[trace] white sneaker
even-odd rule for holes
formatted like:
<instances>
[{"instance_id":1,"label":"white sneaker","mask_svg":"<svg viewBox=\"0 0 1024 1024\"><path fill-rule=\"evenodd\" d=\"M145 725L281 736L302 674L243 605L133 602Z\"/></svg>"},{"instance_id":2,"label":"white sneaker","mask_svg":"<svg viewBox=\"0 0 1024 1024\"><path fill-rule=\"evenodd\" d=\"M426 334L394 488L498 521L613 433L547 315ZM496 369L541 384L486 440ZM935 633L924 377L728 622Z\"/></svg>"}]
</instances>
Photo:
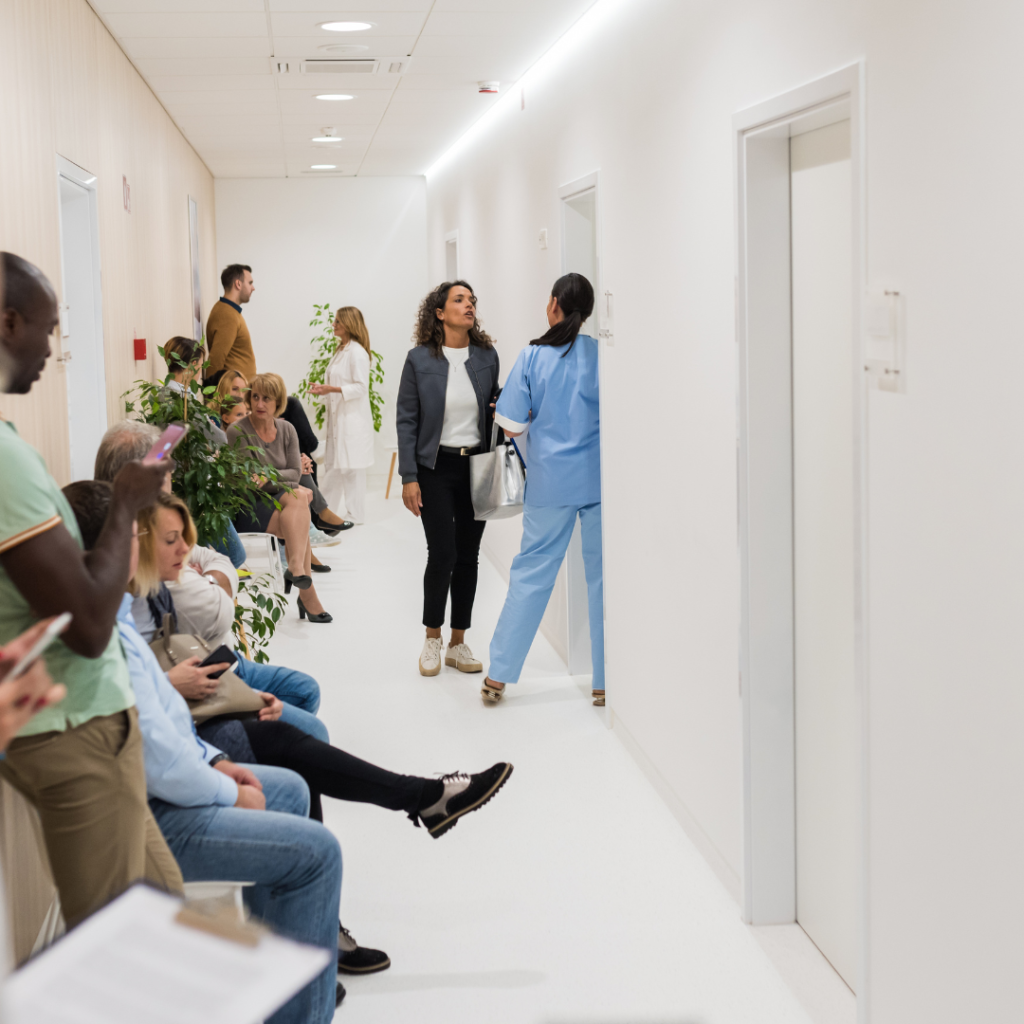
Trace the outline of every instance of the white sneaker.
<instances>
[{"instance_id":1,"label":"white sneaker","mask_svg":"<svg viewBox=\"0 0 1024 1024\"><path fill-rule=\"evenodd\" d=\"M441 671L441 653L443 642L441 638L427 637L419 660L419 670L422 676L436 676Z\"/></svg>"},{"instance_id":2,"label":"white sneaker","mask_svg":"<svg viewBox=\"0 0 1024 1024\"><path fill-rule=\"evenodd\" d=\"M445 664L467 673L476 673L482 671L482 663L476 659L467 644L463 643L453 646L449 645L445 657Z\"/></svg>"},{"instance_id":3,"label":"white sneaker","mask_svg":"<svg viewBox=\"0 0 1024 1024\"><path fill-rule=\"evenodd\" d=\"M341 543L340 536L331 537L320 530L311 524L309 533L310 543L312 547L321 547L333 546Z\"/></svg>"}]
</instances>

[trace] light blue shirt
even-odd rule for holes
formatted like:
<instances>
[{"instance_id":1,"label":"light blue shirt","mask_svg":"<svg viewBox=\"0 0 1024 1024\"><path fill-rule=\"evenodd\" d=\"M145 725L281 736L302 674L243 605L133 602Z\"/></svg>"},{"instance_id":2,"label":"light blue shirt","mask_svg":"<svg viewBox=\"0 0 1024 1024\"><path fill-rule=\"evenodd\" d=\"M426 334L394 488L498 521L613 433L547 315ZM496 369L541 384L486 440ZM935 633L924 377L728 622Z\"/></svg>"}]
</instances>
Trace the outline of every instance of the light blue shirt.
<instances>
[{"instance_id":1,"label":"light blue shirt","mask_svg":"<svg viewBox=\"0 0 1024 1024\"><path fill-rule=\"evenodd\" d=\"M497 403L495 419L501 427L518 433L529 427L526 439L527 477L525 503L534 506L582 506L601 502L599 411L598 345L594 338L581 333L566 356L567 346L530 345L520 352Z\"/></svg>"},{"instance_id":2,"label":"light blue shirt","mask_svg":"<svg viewBox=\"0 0 1024 1024\"><path fill-rule=\"evenodd\" d=\"M238 786L231 778L209 766L208 761L221 752L197 736L187 702L170 682L150 648L136 629L131 612L133 596L125 593L118 614L118 627L136 700L144 747L145 769L148 795L182 807L195 807L211 805L234 806L238 798Z\"/></svg>"}]
</instances>

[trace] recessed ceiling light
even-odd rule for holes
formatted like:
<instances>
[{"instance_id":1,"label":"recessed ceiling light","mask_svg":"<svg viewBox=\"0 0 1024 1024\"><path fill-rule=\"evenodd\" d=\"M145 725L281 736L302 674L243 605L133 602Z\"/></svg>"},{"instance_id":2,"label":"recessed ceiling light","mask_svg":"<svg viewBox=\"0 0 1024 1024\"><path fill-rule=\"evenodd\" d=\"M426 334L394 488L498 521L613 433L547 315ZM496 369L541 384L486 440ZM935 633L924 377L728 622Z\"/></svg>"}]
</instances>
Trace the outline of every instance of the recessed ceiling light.
<instances>
[{"instance_id":1,"label":"recessed ceiling light","mask_svg":"<svg viewBox=\"0 0 1024 1024\"><path fill-rule=\"evenodd\" d=\"M337 165L329 164L318 164L316 165L311 165L311 170L325 170L336 169Z\"/></svg>"},{"instance_id":2,"label":"recessed ceiling light","mask_svg":"<svg viewBox=\"0 0 1024 1024\"><path fill-rule=\"evenodd\" d=\"M310 140L316 143L331 143L343 141L342 137L339 137L331 135L315 136Z\"/></svg>"},{"instance_id":3,"label":"recessed ceiling light","mask_svg":"<svg viewBox=\"0 0 1024 1024\"><path fill-rule=\"evenodd\" d=\"M369 23L357 21L333 21L322 23L318 26L326 31L339 32L356 32L370 29L373 26Z\"/></svg>"},{"instance_id":4,"label":"recessed ceiling light","mask_svg":"<svg viewBox=\"0 0 1024 1024\"><path fill-rule=\"evenodd\" d=\"M316 99L327 101L345 101L355 98L351 95L345 94L321 94L316 96Z\"/></svg>"}]
</instances>

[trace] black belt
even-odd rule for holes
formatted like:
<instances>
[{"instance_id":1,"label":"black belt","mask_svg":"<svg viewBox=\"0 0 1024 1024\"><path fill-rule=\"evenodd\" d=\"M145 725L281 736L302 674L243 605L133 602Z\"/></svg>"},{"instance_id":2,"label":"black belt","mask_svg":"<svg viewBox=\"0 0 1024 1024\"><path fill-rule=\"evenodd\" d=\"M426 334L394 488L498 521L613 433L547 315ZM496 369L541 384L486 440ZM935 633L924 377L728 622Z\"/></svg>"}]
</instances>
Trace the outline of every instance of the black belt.
<instances>
[{"instance_id":1,"label":"black belt","mask_svg":"<svg viewBox=\"0 0 1024 1024\"><path fill-rule=\"evenodd\" d=\"M438 452L441 453L454 456L471 456L481 453L482 449L480 445L472 447L460 447L462 448L439 446Z\"/></svg>"}]
</instances>

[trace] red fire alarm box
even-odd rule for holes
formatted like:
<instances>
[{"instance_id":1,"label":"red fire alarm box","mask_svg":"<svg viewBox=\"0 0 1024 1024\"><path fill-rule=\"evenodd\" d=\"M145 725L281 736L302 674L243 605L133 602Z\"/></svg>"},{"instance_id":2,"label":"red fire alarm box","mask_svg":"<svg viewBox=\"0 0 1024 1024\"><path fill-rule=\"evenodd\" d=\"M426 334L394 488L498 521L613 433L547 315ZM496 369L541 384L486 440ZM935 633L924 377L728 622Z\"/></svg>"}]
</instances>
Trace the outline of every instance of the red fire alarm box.
<instances>
[{"instance_id":1,"label":"red fire alarm box","mask_svg":"<svg viewBox=\"0 0 1024 1024\"><path fill-rule=\"evenodd\" d=\"M146 338L134 338L134 357L135 361L144 361L147 357Z\"/></svg>"}]
</instances>

